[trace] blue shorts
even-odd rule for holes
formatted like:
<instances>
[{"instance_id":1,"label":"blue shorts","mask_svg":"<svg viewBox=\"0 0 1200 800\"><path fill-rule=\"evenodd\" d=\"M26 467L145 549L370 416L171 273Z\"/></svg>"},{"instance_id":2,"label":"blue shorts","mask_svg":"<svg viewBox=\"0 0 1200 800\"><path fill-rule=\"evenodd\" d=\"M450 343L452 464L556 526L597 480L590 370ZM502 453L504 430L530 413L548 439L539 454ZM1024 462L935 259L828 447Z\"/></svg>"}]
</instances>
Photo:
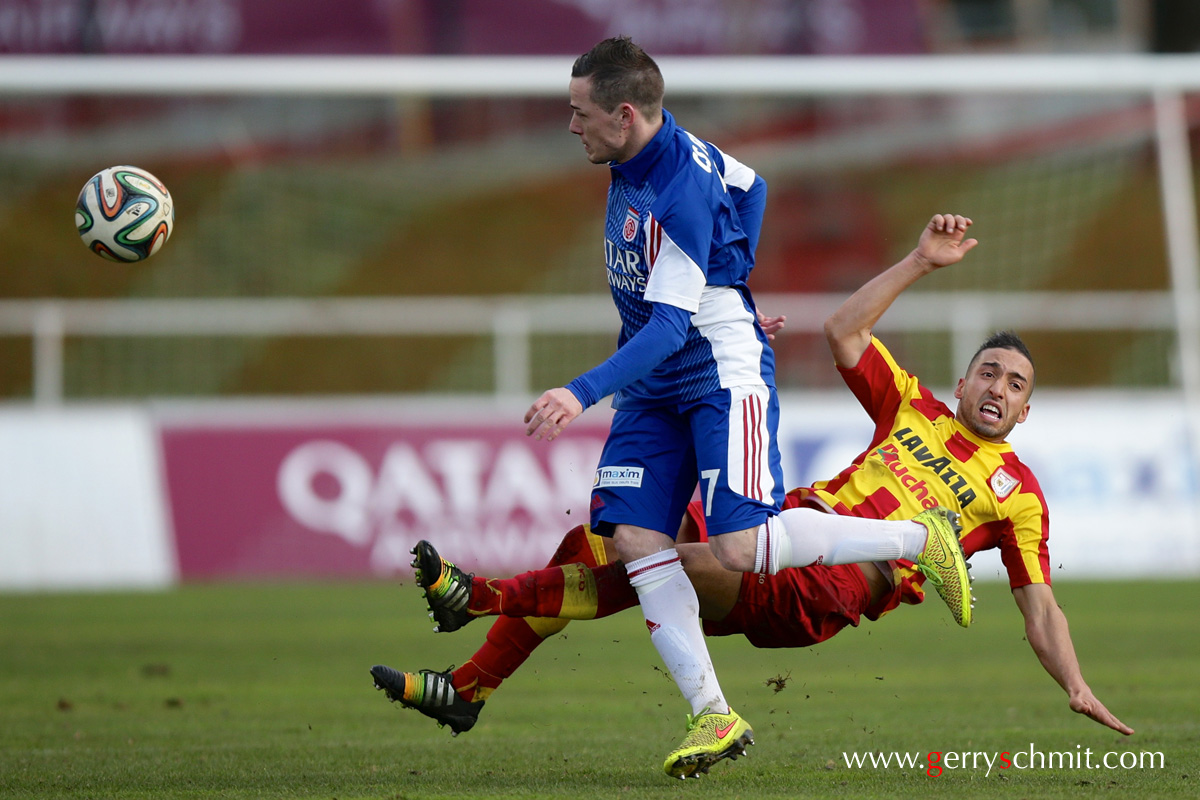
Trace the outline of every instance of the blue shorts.
<instances>
[{"instance_id":1,"label":"blue shorts","mask_svg":"<svg viewBox=\"0 0 1200 800\"><path fill-rule=\"evenodd\" d=\"M784 495L781 463L776 438L778 422L778 400L773 386L742 386L716 392L696 402L667 407L616 412L594 478L591 506L591 529L600 535L611 535L615 525L627 524L662 532L674 538L698 483L709 536L757 527L779 511Z\"/></svg>"}]
</instances>

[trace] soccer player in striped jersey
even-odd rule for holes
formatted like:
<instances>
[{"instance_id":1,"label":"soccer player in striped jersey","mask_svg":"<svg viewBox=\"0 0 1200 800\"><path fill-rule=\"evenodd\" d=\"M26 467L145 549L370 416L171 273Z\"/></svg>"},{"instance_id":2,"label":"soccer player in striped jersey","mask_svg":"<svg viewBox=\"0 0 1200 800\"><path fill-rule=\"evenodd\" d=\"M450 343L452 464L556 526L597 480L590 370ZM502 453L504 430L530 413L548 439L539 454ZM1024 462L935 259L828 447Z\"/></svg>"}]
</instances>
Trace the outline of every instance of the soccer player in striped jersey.
<instances>
[{"instance_id":1,"label":"soccer player in striped jersey","mask_svg":"<svg viewBox=\"0 0 1200 800\"><path fill-rule=\"evenodd\" d=\"M963 239L971 221L956 215L935 215L912 254L859 289L829 319L824 327L840 373L876 425L870 445L837 478L788 492L783 514L830 519L836 516L899 520L908 518L916 509L939 503L962 514L961 542L967 554L998 547L1031 646L1045 669L1067 692L1071 709L1126 735L1133 733L1098 700L1082 676L1065 619L1050 586L1047 507L1035 477L1005 441L1010 431L1027 418L1035 374L1030 354L1018 336L1006 332L992 336L979 348L955 390L957 409L952 412L897 363L870 330L899 294L925 274L957 262L976 242ZM377 685L393 698L460 732L472 728L486 699L545 638L561 630L569 619L595 619L635 605L639 600L610 544L581 526L568 533L548 568L503 580L471 579L469 596L446 627L454 630L477 616L500 615L477 654L452 673L405 674L380 665L372 670ZM680 529L677 548L686 573L696 590L707 635L742 634L757 647L799 647L815 645L866 617L873 621L899 606L923 601L925 575L906 559L784 569L773 575L726 570L703 542L705 517L698 503L691 505ZM454 570L425 542L427 559ZM429 687L429 700L415 696Z\"/></svg>"},{"instance_id":2,"label":"soccer player in striped jersey","mask_svg":"<svg viewBox=\"0 0 1200 800\"><path fill-rule=\"evenodd\" d=\"M626 36L604 40L575 61L570 82L571 132L579 136L589 162L610 168L604 243L606 274L622 326L615 354L568 384L542 393L525 415L527 435L552 440L585 409L612 393L615 412L595 476L591 504L591 529L612 539L637 594L655 647L691 708L686 737L666 758L663 770L676 778L697 776L719 759L738 757L754 739L750 725L729 707L713 669L697 613L697 599L674 547L674 533L699 481L712 551L728 569L768 571L811 563L813 535L778 516L784 492L776 434L778 415L773 354L747 286L765 207L766 183L753 170L682 128L662 106L663 78L654 60ZM856 557L920 556L925 567L947 574L940 590L964 626L970 622L966 566L949 518L942 509L928 509L914 521L862 522L849 519L822 524L822 540L845 539ZM434 594L462 592L437 585L436 563L422 569Z\"/></svg>"}]
</instances>

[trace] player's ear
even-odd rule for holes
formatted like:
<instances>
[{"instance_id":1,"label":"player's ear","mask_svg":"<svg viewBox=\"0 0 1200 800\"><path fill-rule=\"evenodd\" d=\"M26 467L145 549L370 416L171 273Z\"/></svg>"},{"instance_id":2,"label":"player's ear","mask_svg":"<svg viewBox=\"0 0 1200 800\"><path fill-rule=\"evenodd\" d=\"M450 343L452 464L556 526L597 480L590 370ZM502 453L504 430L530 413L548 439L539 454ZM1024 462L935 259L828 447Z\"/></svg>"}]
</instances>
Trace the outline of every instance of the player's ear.
<instances>
[{"instance_id":1,"label":"player's ear","mask_svg":"<svg viewBox=\"0 0 1200 800\"><path fill-rule=\"evenodd\" d=\"M622 130L625 131L632 127L638 114L637 110L631 103L622 103L618 108L619 121Z\"/></svg>"},{"instance_id":2,"label":"player's ear","mask_svg":"<svg viewBox=\"0 0 1200 800\"><path fill-rule=\"evenodd\" d=\"M1030 410L1030 406L1027 402L1023 408L1016 421L1018 425L1019 424L1024 422L1028 417Z\"/></svg>"},{"instance_id":3,"label":"player's ear","mask_svg":"<svg viewBox=\"0 0 1200 800\"><path fill-rule=\"evenodd\" d=\"M955 391L953 396L957 399L961 400L963 396L963 391L965 384L965 378L959 378Z\"/></svg>"}]
</instances>

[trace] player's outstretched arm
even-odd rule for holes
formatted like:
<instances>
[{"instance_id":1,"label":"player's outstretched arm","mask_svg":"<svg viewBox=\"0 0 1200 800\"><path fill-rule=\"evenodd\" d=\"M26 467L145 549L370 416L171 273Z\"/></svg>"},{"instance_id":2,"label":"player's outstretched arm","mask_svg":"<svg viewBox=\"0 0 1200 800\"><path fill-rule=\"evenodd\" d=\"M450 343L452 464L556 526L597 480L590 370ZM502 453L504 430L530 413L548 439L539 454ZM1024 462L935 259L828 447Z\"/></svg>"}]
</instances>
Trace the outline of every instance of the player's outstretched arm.
<instances>
[{"instance_id":1,"label":"player's outstretched arm","mask_svg":"<svg viewBox=\"0 0 1200 800\"><path fill-rule=\"evenodd\" d=\"M1027 639L1045 669L1068 692L1071 710L1083 714L1097 722L1125 735L1133 734L1133 730L1113 715L1094 695L1082 676L1065 617L1056 602L1050 586L1043 584L1033 584L1013 589L1013 595L1024 617Z\"/></svg>"},{"instance_id":2,"label":"player's outstretched arm","mask_svg":"<svg viewBox=\"0 0 1200 800\"><path fill-rule=\"evenodd\" d=\"M567 386L548 390L530 407L524 418L527 425L526 434L541 439L554 440L566 426L586 409L604 397L647 375L684 344L691 326L691 314L685 309L665 303L656 302L649 321L611 356L599 365L572 380Z\"/></svg>"},{"instance_id":3,"label":"player's outstretched arm","mask_svg":"<svg viewBox=\"0 0 1200 800\"><path fill-rule=\"evenodd\" d=\"M917 247L900 261L867 283L847 299L825 322L826 337L838 366L855 367L869 345L873 328L883 314L902 292L926 274L956 263L977 244L977 240L963 238L973 221L961 215L939 214L933 216L921 234Z\"/></svg>"}]
</instances>

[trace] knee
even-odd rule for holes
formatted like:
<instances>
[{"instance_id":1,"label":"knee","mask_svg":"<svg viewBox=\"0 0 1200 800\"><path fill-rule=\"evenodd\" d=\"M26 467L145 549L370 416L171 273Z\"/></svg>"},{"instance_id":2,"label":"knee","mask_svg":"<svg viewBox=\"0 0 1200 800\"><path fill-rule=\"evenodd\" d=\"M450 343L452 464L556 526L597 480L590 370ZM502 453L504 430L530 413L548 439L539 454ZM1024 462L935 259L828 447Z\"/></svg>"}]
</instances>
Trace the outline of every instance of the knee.
<instances>
[{"instance_id":1,"label":"knee","mask_svg":"<svg viewBox=\"0 0 1200 800\"><path fill-rule=\"evenodd\" d=\"M725 568L736 572L750 572L754 570L756 551L756 538L747 531L735 533L729 533L716 536L710 536L709 543L713 553Z\"/></svg>"},{"instance_id":2,"label":"knee","mask_svg":"<svg viewBox=\"0 0 1200 800\"><path fill-rule=\"evenodd\" d=\"M749 555L739 552L730 554L729 552L718 557L721 563L726 569L737 572L753 572L755 565L755 560L752 554Z\"/></svg>"}]
</instances>

